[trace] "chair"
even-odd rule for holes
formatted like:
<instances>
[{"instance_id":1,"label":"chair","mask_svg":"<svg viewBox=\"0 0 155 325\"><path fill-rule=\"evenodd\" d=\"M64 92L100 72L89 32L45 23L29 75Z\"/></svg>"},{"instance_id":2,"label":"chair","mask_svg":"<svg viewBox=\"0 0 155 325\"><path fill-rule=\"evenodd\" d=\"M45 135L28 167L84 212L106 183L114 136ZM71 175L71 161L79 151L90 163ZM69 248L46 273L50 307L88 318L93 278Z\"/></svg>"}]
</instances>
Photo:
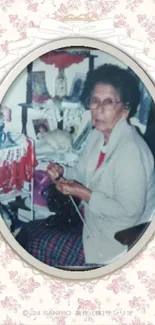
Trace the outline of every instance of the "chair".
<instances>
[{"instance_id":1,"label":"chair","mask_svg":"<svg viewBox=\"0 0 155 325\"><path fill-rule=\"evenodd\" d=\"M1 203L0 204L0 213L4 221L6 220L10 220L10 229L12 233L14 230L14 217L11 212L6 205L5 205Z\"/></svg>"},{"instance_id":2,"label":"chair","mask_svg":"<svg viewBox=\"0 0 155 325\"><path fill-rule=\"evenodd\" d=\"M5 205L0 202L0 212L5 222L5 215L7 219L10 219L11 223L10 229L13 234L16 228L16 225L18 221L18 209L22 209L24 210L31 211L25 204L25 200L19 196L20 197L16 197L16 200L8 203L9 204Z\"/></svg>"},{"instance_id":3,"label":"chair","mask_svg":"<svg viewBox=\"0 0 155 325\"><path fill-rule=\"evenodd\" d=\"M150 224L152 222L147 222L130 228L125 229L121 231L117 232L116 233L114 237L117 241L124 245L126 245L128 246L128 250L130 250L132 246L134 246L136 243L140 238L146 230Z\"/></svg>"}]
</instances>

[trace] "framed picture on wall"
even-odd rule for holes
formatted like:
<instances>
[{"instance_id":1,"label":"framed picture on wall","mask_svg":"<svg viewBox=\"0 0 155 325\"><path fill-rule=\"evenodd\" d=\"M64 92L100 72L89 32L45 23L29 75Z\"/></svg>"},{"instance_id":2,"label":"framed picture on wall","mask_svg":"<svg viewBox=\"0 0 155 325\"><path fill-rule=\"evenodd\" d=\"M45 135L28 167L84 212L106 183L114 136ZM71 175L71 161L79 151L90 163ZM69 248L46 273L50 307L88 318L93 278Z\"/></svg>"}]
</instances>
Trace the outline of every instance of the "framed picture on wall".
<instances>
[{"instance_id":1,"label":"framed picture on wall","mask_svg":"<svg viewBox=\"0 0 155 325\"><path fill-rule=\"evenodd\" d=\"M80 96L81 96L84 85L84 82L86 78L86 74L78 73L76 73L76 74L72 82L72 83L69 95L69 99L74 102L78 102L80 100Z\"/></svg>"}]
</instances>

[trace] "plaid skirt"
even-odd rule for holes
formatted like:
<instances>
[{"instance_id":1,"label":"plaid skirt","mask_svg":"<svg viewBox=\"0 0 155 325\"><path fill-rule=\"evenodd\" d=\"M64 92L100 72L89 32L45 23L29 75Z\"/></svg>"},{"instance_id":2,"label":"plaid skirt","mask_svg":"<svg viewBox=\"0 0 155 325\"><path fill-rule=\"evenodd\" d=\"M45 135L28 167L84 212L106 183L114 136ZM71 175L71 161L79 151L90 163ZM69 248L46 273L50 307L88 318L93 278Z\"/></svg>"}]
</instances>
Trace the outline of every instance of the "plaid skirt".
<instances>
[{"instance_id":1,"label":"plaid skirt","mask_svg":"<svg viewBox=\"0 0 155 325\"><path fill-rule=\"evenodd\" d=\"M16 239L21 246L29 253L34 257L46 264L50 266L56 267L75 266L84 266L97 267L97 264L86 264L85 259L83 247L82 234L82 227L81 223L78 227L63 231L46 227L45 220L40 220L32 221L25 225L21 230L17 236Z\"/></svg>"}]
</instances>

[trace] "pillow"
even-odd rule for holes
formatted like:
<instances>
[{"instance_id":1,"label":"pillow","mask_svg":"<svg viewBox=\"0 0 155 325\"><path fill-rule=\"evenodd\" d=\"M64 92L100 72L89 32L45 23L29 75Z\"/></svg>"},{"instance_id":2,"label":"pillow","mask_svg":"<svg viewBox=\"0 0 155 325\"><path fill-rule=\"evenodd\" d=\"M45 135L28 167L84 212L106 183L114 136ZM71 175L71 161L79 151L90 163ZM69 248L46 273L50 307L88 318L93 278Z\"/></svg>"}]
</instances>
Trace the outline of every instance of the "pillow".
<instances>
[{"instance_id":1,"label":"pillow","mask_svg":"<svg viewBox=\"0 0 155 325\"><path fill-rule=\"evenodd\" d=\"M44 142L46 142L46 144L51 145L49 146L53 149L64 149L66 150L72 147L72 137L69 133L68 131L64 130L55 129L55 130L47 132L44 136Z\"/></svg>"}]
</instances>

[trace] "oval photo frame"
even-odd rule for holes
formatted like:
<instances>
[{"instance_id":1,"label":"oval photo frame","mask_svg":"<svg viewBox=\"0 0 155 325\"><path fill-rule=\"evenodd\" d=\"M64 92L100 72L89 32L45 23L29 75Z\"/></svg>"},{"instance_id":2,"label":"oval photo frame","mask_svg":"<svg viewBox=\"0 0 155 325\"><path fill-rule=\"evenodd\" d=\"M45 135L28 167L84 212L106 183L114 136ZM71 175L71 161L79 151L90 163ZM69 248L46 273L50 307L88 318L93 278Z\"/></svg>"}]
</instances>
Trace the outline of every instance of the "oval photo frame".
<instances>
[{"instance_id":1,"label":"oval photo frame","mask_svg":"<svg viewBox=\"0 0 155 325\"><path fill-rule=\"evenodd\" d=\"M35 267L35 273L41 272L44 275L52 276L61 279L72 280L76 280L80 281L101 278L117 270L122 267L126 264L138 254L144 247L148 242L153 235L155 230L155 219L153 214L152 220L149 226L141 237L135 245L127 252L109 265L95 269L91 270L84 270L74 271L61 269L52 267L45 264L41 262L29 254L26 250L21 247L13 236L3 220L1 216L0 221L1 232L7 242L23 261L27 263L31 269ZM47 44L40 47L29 54L20 61L8 74L0 86L0 99L2 103L3 98L11 85L16 78L28 65L39 57L48 52L54 50L72 47L85 47L94 49L102 51L113 56L133 70L144 84L150 93L155 102L155 87L153 83L150 78L137 63L126 54L121 51L113 46L98 40L87 38L72 37L74 38L68 38L51 41L51 42Z\"/></svg>"}]
</instances>

